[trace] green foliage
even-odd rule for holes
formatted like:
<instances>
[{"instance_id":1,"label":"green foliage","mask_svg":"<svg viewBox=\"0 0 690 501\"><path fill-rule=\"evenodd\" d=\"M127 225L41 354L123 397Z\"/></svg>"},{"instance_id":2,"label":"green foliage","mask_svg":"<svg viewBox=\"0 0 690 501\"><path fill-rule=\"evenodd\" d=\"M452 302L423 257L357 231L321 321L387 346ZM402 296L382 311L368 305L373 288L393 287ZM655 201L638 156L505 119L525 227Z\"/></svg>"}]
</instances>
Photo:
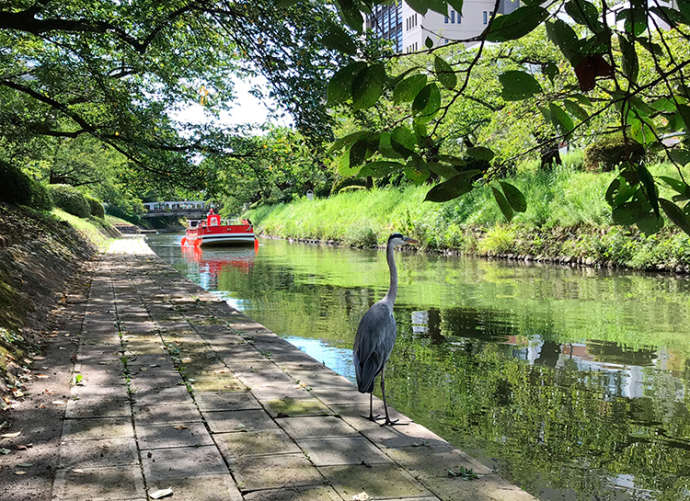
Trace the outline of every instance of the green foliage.
<instances>
[{"instance_id":1,"label":"green foliage","mask_svg":"<svg viewBox=\"0 0 690 501\"><path fill-rule=\"evenodd\" d=\"M86 195L85 198L88 203L91 215L99 218L104 219L105 215L104 207L100 201L90 196Z\"/></svg>"},{"instance_id":2,"label":"green foliage","mask_svg":"<svg viewBox=\"0 0 690 501\"><path fill-rule=\"evenodd\" d=\"M55 206L51 195L46 185L32 179L31 184L32 195L30 204L33 208L44 211L50 211Z\"/></svg>"},{"instance_id":3,"label":"green foliage","mask_svg":"<svg viewBox=\"0 0 690 501\"><path fill-rule=\"evenodd\" d=\"M53 200L56 206L62 209L68 213L83 218L88 218L91 213L90 207L84 195L78 190L72 186L68 185L49 185L48 189Z\"/></svg>"},{"instance_id":4,"label":"green foliage","mask_svg":"<svg viewBox=\"0 0 690 501\"><path fill-rule=\"evenodd\" d=\"M640 145L628 138L627 143L621 134L610 134L597 139L584 149L584 168L591 171L610 171L614 169L623 162L640 163L644 157L644 148Z\"/></svg>"},{"instance_id":5,"label":"green foliage","mask_svg":"<svg viewBox=\"0 0 690 501\"><path fill-rule=\"evenodd\" d=\"M9 163L0 160L0 201L18 205L30 205L32 197L32 183L30 178L17 167Z\"/></svg>"},{"instance_id":6,"label":"green foliage","mask_svg":"<svg viewBox=\"0 0 690 501\"><path fill-rule=\"evenodd\" d=\"M326 199L310 201L303 199L287 204L257 207L247 214L262 232L283 237L332 239L359 246L368 246L374 236L380 245L392 230L400 231L420 241L423 247L443 249L452 248L471 253L542 255L555 257L570 256L638 268L685 265L690 264L690 238L668 229L663 230L663 235L649 237L613 225L610 208L605 199L605 192L615 175L582 171L582 154L577 152L565 156L564 165L547 172L538 168L538 161L520 165L517 175L498 185L514 212L511 224L506 226L504 214L493 201L494 193L490 186L479 187L463 197L439 204L424 201L428 188L421 186L398 189L373 189L369 191L344 192ZM649 167L655 177L672 175L673 167L667 164ZM522 201L508 186L517 187L531 202L521 213ZM659 196L669 196L670 189L662 188Z\"/></svg>"}]
</instances>

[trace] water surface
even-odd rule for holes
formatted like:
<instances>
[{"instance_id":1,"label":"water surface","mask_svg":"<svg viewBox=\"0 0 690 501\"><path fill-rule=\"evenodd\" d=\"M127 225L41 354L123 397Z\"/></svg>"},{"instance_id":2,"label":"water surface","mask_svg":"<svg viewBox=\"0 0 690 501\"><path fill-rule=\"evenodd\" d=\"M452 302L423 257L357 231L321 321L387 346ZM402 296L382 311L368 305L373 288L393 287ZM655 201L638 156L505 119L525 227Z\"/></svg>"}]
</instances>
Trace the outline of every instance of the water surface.
<instances>
[{"instance_id":1,"label":"water surface","mask_svg":"<svg viewBox=\"0 0 690 501\"><path fill-rule=\"evenodd\" d=\"M543 499L690 499L690 279L543 266L518 266L475 259L398 254L400 288L395 310L399 336L386 373L387 396L394 407L500 471L502 475ZM221 249L182 253L177 235L156 235L148 240L155 251L181 272L346 377L354 379L350 350L359 320L368 307L385 294L389 282L384 252L329 248L262 240L260 249Z\"/></svg>"}]
</instances>

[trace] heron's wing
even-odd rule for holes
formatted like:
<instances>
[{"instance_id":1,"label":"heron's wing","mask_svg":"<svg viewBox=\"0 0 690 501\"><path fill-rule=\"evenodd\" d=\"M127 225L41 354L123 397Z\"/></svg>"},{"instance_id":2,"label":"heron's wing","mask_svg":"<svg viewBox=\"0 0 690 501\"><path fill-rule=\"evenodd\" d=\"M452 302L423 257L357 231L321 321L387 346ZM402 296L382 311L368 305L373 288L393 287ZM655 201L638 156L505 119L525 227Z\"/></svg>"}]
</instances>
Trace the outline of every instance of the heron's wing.
<instances>
[{"instance_id":1,"label":"heron's wing","mask_svg":"<svg viewBox=\"0 0 690 501\"><path fill-rule=\"evenodd\" d=\"M353 349L353 356L359 391L364 392L371 392L373 388L373 382L376 376L380 372L392 351L396 336L396 324L390 307L382 303L376 303L366 312L359 324Z\"/></svg>"}]
</instances>

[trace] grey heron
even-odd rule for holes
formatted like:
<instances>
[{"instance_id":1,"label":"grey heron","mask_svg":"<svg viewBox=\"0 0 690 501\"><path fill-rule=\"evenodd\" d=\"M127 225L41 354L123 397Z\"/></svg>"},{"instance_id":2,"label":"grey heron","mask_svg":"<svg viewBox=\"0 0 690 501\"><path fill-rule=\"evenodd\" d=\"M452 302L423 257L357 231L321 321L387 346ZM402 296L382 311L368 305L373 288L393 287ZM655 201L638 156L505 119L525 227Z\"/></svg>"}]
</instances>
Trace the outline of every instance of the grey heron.
<instances>
[{"instance_id":1,"label":"grey heron","mask_svg":"<svg viewBox=\"0 0 690 501\"><path fill-rule=\"evenodd\" d=\"M372 410L374 381L377 375L381 373L381 389L384 403L385 419L384 425L393 425L394 421L390 420L387 408L385 392L384 369L391 353L397 336L396 324L393 314L393 307L396 299L398 286L397 271L394 256L394 248L409 243L417 243L416 240L406 237L396 232L389 237L386 250L390 276L390 285L387 293L384 298L374 304L363 316L358 326L353 349L353 359L359 393L370 393L370 411L368 419L376 421Z\"/></svg>"}]
</instances>

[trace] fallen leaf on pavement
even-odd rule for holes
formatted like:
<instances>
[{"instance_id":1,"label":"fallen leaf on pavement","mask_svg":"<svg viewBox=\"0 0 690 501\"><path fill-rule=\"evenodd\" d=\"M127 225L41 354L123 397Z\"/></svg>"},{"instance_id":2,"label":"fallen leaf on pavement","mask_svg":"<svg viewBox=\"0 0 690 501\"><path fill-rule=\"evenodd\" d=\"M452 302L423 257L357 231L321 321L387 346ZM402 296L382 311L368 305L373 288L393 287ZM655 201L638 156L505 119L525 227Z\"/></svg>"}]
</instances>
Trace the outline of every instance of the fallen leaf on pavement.
<instances>
[{"instance_id":1,"label":"fallen leaf on pavement","mask_svg":"<svg viewBox=\"0 0 690 501\"><path fill-rule=\"evenodd\" d=\"M177 425L173 427L177 430L181 430L188 429L188 427L184 425Z\"/></svg>"},{"instance_id":2,"label":"fallen leaf on pavement","mask_svg":"<svg viewBox=\"0 0 690 501\"><path fill-rule=\"evenodd\" d=\"M21 433L21 431L17 431L17 432L2 434L4 435L0 435L0 438L14 438L20 435Z\"/></svg>"},{"instance_id":3,"label":"fallen leaf on pavement","mask_svg":"<svg viewBox=\"0 0 690 501\"><path fill-rule=\"evenodd\" d=\"M16 466L24 468L28 468L33 466L33 464L31 463L18 463Z\"/></svg>"},{"instance_id":4,"label":"fallen leaf on pavement","mask_svg":"<svg viewBox=\"0 0 690 501\"><path fill-rule=\"evenodd\" d=\"M11 453L11 451L10 449L0 448L0 454L3 455L7 455Z\"/></svg>"},{"instance_id":5,"label":"fallen leaf on pavement","mask_svg":"<svg viewBox=\"0 0 690 501\"><path fill-rule=\"evenodd\" d=\"M362 492L352 497L352 501L366 501L370 500L370 499L369 495L365 492Z\"/></svg>"},{"instance_id":6,"label":"fallen leaf on pavement","mask_svg":"<svg viewBox=\"0 0 690 501\"><path fill-rule=\"evenodd\" d=\"M165 497L170 496L174 493L173 492L171 488L166 488L168 489L161 489L148 494L153 499L159 499Z\"/></svg>"}]
</instances>

